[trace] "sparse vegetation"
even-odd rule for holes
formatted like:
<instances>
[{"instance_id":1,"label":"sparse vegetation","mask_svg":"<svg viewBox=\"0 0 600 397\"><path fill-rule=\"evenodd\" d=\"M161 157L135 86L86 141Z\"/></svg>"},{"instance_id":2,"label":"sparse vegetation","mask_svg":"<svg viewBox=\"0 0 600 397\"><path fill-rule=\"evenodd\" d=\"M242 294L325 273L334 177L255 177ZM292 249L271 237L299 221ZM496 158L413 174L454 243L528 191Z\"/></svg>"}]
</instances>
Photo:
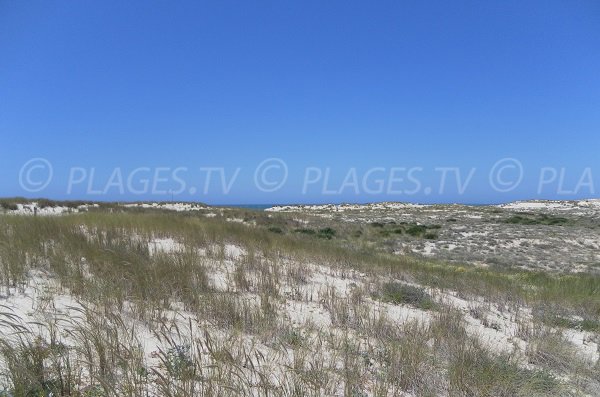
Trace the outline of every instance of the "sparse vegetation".
<instances>
[{"instance_id":1,"label":"sparse vegetation","mask_svg":"<svg viewBox=\"0 0 600 397\"><path fill-rule=\"evenodd\" d=\"M319 229L317 235L318 237L330 240L331 239L336 235L336 231L333 229L328 227L328 228Z\"/></svg>"},{"instance_id":2,"label":"sparse vegetation","mask_svg":"<svg viewBox=\"0 0 600 397\"><path fill-rule=\"evenodd\" d=\"M547 214L517 214L505 219L504 222L510 224L533 225L563 225L568 224L569 220L567 218L549 215Z\"/></svg>"},{"instance_id":3,"label":"sparse vegetation","mask_svg":"<svg viewBox=\"0 0 600 397\"><path fill-rule=\"evenodd\" d=\"M283 234L283 230L279 227L274 226L270 227L269 226L268 230L273 233L279 234Z\"/></svg>"},{"instance_id":4,"label":"sparse vegetation","mask_svg":"<svg viewBox=\"0 0 600 397\"><path fill-rule=\"evenodd\" d=\"M295 230L296 233L302 233L308 235L314 235L316 234L315 230L311 229L301 228Z\"/></svg>"},{"instance_id":5,"label":"sparse vegetation","mask_svg":"<svg viewBox=\"0 0 600 397\"><path fill-rule=\"evenodd\" d=\"M596 371L599 359L587 350L599 340L596 318L600 316L599 278L593 274L553 274L546 272L452 264L386 253L381 248L380 230L402 230L402 236L417 225L409 222L363 227L328 221L320 227L281 215L272 218L228 209L210 219L200 212L167 213L161 210L113 207L113 211L98 210L53 217L0 216L0 329L0 384L7 395L120 396L273 395L427 395L560 396L570 394L597 395L600 385ZM563 328L586 340L582 349L560 332ZM433 225L415 232L419 239L440 229ZM491 345L485 332L494 332ZM248 219L244 224L226 219Z\"/></svg>"}]
</instances>

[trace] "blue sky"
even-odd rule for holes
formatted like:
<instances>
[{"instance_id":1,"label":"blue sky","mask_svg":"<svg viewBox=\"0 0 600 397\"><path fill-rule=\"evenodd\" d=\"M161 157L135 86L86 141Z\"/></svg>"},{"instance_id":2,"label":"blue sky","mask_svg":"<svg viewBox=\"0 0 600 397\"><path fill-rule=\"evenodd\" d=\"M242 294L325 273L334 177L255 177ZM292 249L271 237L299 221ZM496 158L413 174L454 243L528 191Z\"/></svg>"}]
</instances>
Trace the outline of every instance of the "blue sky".
<instances>
[{"instance_id":1,"label":"blue sky","mask_svg":"<svg viewBox=\"0 0 600 397\"><path fill-rule=\"evenodd\" d=\"M172 198L163 192L177 190L176 199L221 203L244 203L408 201L486 203L532 198L595 198L600 186L600 4L595 1L548 1L508 1L270 2L62 1L54 2L0 1L0 195L105 200L163 200ZM419 187L374 193L342 183L352 168L361 180L372 167L384 168L372 174L389 180L392 168L418 168ZM269 158L281 158L288 168L288 176L281 188L269 193L255 188L256 165ZM117 168L124 179L139 167L151 169L136 175L154 175L156 168L169 168L167 179L155 192L136 193L111 178ZM522 166L522 183L502 193L490 187L490 171L503 158L516 158ZM23 189L21 168L32 158L44 158L52 165L52 178L44 190L34 191ZM439 167L458 167L463 182L472 169L476 169L464 193L451 186L440 191ZM206 176L201 167L222 167L228 181L240 170L228 193L218 187L216 173L205 195ZM329 187L320 180L305 187L306 167L330 168ZM542 190L538 189L543 166L557 169L554 180L547 175ZM184 190L171 176L177 167L183 167ZM279 170L271 170L266 179L276 181ZM501 180L516 178L508 168ZM39 168L28 176L44 179Z\"/></svg>"}]
</instances>

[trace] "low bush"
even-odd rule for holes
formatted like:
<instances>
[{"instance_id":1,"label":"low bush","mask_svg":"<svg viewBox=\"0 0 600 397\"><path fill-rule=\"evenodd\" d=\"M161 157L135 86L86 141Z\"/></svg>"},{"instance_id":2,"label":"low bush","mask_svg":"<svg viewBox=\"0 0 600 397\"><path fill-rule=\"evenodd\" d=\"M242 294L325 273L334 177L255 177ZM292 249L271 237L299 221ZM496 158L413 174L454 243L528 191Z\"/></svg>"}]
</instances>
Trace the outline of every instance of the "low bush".
<instances>
[{"instance_id":1,"label":"low bush","mask_svg":"<svg viewBox=\"0 0 600 397\"><path fill-rule=\"evenodd\" d=\"M434 303L429 294L422 288L396 282L389 282L384 284L383 284L381 292L377 293L376 296L385 301L397 304L408 304L423 309L433 309Z\"/></svg>"},{"instance_id":2,"label":"low bush","mask_svg":"<svg viewBox=\"0 0 600 397\"><path fill-rule=\"evenodd\" d=\"M300 229L295 229L295 232L298 233L309 235L315 235L316 233L313 229L299 228Z\"/></svg>"},{"instance_id":3,"label":"low bush","mask_svg":"<svg viewBox=\"0 0 600 397\"><path fill-rule=\"evenodd\" d=\"M532 225L564 225L569 222L567 218L554 216L545 214L533 215L514 215L510 217L503 220L503 222L509 224Z\"/></svg>"},{"instance_id":4,"label":"low bush","mask_svg":"<svg viewBox=\"0 0 600 397\"><path fill-rule=\"evenodd\" d=\"M330 240L331 239L336 235L336 231L333 229L328 227L319 230L317 236L318 234L318 237Z\"/></svg>"}]
</instances>

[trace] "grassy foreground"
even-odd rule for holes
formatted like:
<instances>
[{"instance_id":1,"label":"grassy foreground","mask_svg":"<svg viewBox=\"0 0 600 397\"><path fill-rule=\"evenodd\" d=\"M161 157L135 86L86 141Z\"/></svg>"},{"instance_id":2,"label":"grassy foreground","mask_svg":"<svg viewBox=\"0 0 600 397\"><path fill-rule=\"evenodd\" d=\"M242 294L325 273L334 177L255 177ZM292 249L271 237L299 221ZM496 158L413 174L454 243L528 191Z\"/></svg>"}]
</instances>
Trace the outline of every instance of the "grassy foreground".
<instances>
[{"instance_id":1,"label":"grassy foreground","mask_svg":"<svg viewBox=\"0 0 600 397\"><path fill-rule=\"evenodd\" d=\"M50 217L0 215L0 294L7 299L0 301L0 358L0 396L55 396L338 395L495 396L598 395L600 391L600 363L577 350L569 336L572 331L585 336L587 343L599 343L600 276L589 274L555 274L457 265L384 254L375 247L348 244L335 238L335 229L307 233L281 234L280 219L262 217L257 224L228 222L237 212L209 218L200 213L100 210L87 213ZM474 330L476 321L485 332L514 326L514 349L497 349ZM31 320L20 319L10 300L31 292L32 280L37 280ZM306 316L307 308L322 314L325 320ZM495 317L508 319L502 325Z\"/></svg>"}]
</instances>

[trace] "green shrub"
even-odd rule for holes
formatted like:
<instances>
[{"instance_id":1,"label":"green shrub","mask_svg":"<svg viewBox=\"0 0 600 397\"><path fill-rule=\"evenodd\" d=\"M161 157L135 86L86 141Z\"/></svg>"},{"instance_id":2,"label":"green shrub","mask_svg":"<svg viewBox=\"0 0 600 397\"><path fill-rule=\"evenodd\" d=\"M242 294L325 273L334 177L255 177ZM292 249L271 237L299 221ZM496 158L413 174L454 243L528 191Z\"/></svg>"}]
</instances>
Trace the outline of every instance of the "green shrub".
<instances>
[{"instance_id":1,"label":"green shrub","mask_svg":"<svg viewBox=\"0 0 600 397\"><path fill-rule=\"evenodd\" d=\"M168 373L174 378L179 380L184 379L189 379L194 373L195 367L190 351L190 346L186 345L176 345L168 349L166 356L166 365Z\"/></svg>"},{"instance_id":2,"label":"green shrub","mask_svg":"<svg viewBox=\"0 0 600 397\"><path fill-rule=\"evenodd\" d=\"M293 230L297 233L299 233L309 235L314 235L317 233L312 229L300 228Z\"/></svg>"},{"instance_id":3,"label":"green shrub","mask_svg":"<svg viewBox=\"0 0 600 397\"><path fill-rule=\"evenodd\" d=\"M17 210L18 208L17 204L16 203L8 202L0 202L0 207L6 210Z\"/></svg>"},{"instance_id":4,"label":"green shrub","mask_svg":"<svg viewBox=\"0 0 600 397\"><path fill-rule=\"evenodd\" d=\"M318 232L318 237L326 239L331 239L336 235L336 231L333 229L329 227L321 229Z\"/></svg>"},{"instance_id":5,"label":"green shrub","mask_svg":"<svg viewBox=\"0 0 600 397\"><path fill-rule=\"evenodd\" d=\"M423 225L412 225L406 229L406 233L414 237L420 236L421 235L427 231L427 227Z\"/></svg>"},{"instance_id":6,"label":"green shrub","mask_svg":"<svg viewBox=\"0 0 600 397\"><path fill-rule=\"evenodd\" d=\"M352 233L352 235L353 237L358 238L362 236L363 234L362 230L357 230Z\"/></svg>"},{"instance_id":7,"label":"green shrub","mask_svg":"<svg viewBox=\"0 0 600 397\"><path fill-rule=\"evenodd\" d=\"M380 299L389 302L397 304L407 304L424 309L433 309L434 303L429 294L422 288L396 282L389 282L384 284L383 284L381 293L377 294Z\"/></svg>"},{"instance_id":8,"label":"green shrub","mask_svg":"<svg viewBox=\"0 0 600 397\"><path fill-rule=\"evenodd\" d=\"M534 308L533 315L545 324L552 327L578 329L591 332L600 332L600 321L593 318L586 318L580 319L576 317L570 316L566 313L561 313L562 311L555 308L543 307Z\"/></svg>"},{"instance_id":9,"label":"green shrub","mask_svg":"<svg viewBox=\"0 0 600 397\"><path fill-rule=\"evenodd\" d=\"M568 223L568 218L560 217L544 214L535 215L523 214L518 215L514 215L510 217L503 220L504 223L512 224L531 225L564 225Z\"/></svg>"},{"instance_id":10,"label":"green shrub","mask_svg":"<svg viewBox=\"0 0 600 397\"><path fill-rule=\"evenodd\" d=\"M464 344L457 349L452 358L448 374L450 382L450 395L471 396L513 396L517 397L542 396L562 396L566 395L559 382L553 375L544 370L533 370L521 368L509 358L500 356L494 357L486 353L481 347Z\"/></svg>"}]
</instances>

